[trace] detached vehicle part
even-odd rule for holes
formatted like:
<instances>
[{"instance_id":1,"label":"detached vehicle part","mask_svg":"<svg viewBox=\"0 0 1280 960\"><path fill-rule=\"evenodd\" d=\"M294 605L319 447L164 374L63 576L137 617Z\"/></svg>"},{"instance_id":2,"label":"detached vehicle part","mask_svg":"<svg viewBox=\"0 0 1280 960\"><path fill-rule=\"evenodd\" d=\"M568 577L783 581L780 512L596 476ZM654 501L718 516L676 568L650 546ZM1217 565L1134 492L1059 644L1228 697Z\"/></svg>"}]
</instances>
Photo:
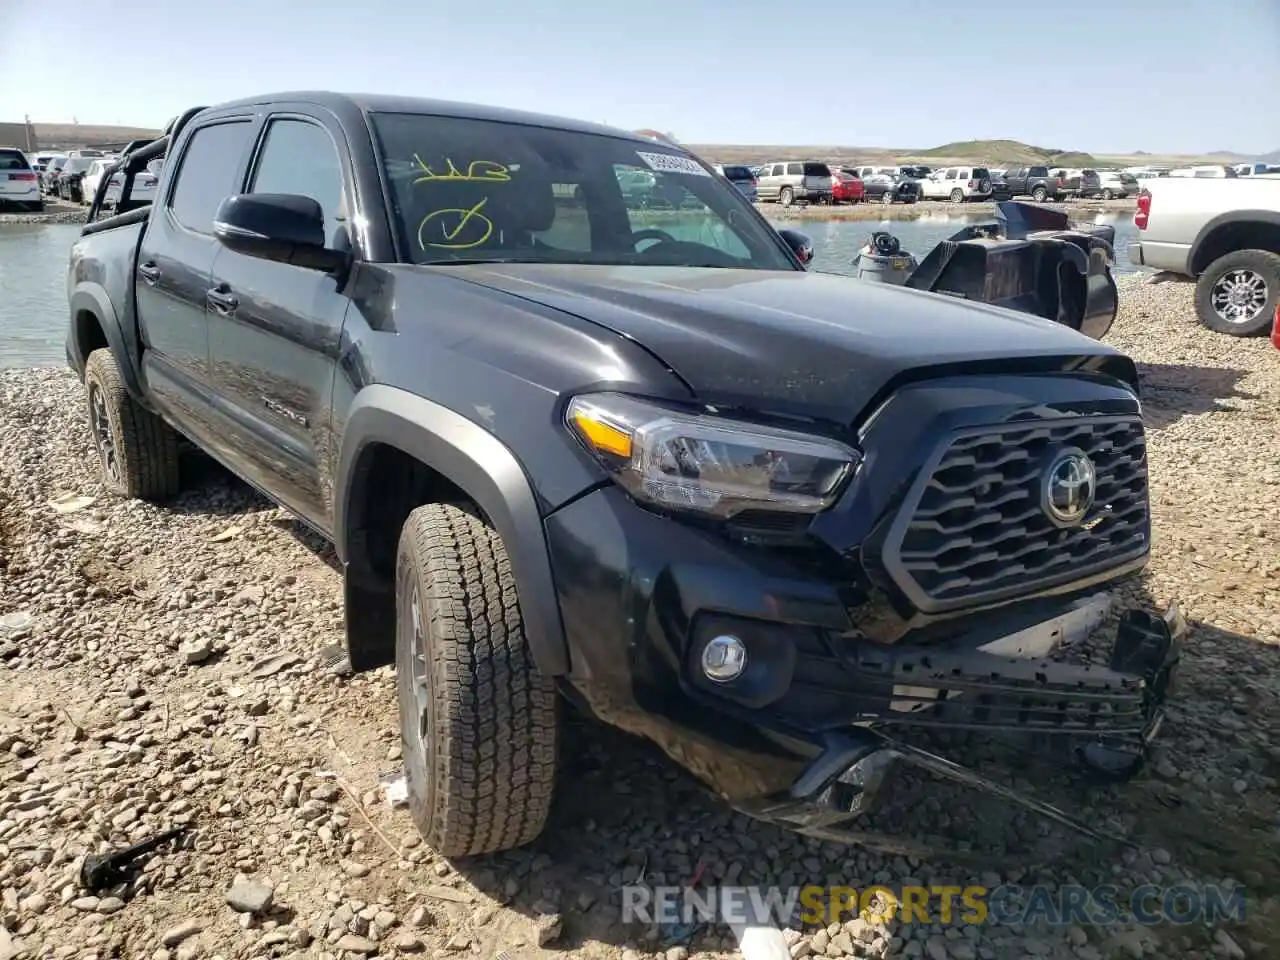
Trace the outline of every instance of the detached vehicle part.
<instances>
[{"instance_id":1,"label":"detached vehicle part","mask_svg":"<svg viewBox=\"0 0 1280 960\"><path fill-rule=\"evenodd\" d=\"M873 234L869 247L855 259L858 278L891 283L1016 310L1055 321L1096 339L1106 336L1118 311L1118 293L1113 274L1115 230L1111 225L1072 225L1064 212L1006 200L997 204L997 223L968 226L936 246L918 263L909 255L885 252L888 241L897 242L886 233Z\"/></svg>"}]
</instances>

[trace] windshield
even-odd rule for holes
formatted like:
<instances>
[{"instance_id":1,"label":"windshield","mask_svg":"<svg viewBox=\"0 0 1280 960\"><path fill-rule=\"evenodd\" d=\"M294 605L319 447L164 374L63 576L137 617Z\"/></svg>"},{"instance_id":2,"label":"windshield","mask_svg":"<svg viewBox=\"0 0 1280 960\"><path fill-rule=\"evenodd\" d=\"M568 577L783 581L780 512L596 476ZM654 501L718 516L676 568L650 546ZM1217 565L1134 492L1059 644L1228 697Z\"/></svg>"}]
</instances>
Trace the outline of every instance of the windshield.
<instances>
[{"instance_id":1,"label":"windshield","mask_svg":"<svg viewBox=\"0 0 1280 960\"><path fill-rule=\"evenodd\" d=\"M30 168L25 155L18 151L0 150L0 170L29 170Z\"/></svg>"},{"instance_id":2,"label":"windshield","mask_svg":"<svg viewBox=\"0 0 1280 960\"><path fill-rule=\"evenodd\" d=\"M403 259L416 264L487 261L625 265L667 265L796 270L782 242L737 190L694 158L664 144L536 126L477 119L377 112L371 116L386 176Z\"/></svg>"},{"instance_id":3,"label":"windshield","mask_svg":"<svg viewBox=\"0 0 1280 960\"><path fill-rule=\"evenodd\" d=\"M90 158L76 157L78 158L71 158L63 167L63 171L71 174L85 172L89 169L93 162Z\"/></svg>"}]
</instances>

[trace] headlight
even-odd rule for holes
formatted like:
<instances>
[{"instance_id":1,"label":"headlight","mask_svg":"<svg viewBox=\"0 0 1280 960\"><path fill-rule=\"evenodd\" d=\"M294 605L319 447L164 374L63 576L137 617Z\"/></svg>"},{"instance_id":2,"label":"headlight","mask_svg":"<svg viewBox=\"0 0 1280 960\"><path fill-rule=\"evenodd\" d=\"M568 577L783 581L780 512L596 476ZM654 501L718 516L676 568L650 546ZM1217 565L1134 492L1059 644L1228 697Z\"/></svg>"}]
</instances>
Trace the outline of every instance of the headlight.
<instances>
[{"instance_id":1,"label":"headlight","mask_svg":"<svg viewBox=\"0 0 1280 960\"><path fill-rule=\"evenodd\" d=\"M694 510L726 519L748 508L812 514L831 506L861 461L858 451L837 442L776 428L680 412L618 394L593 394L573 398L565 415L569 426L621 486L639 499L668 508Z\"/></svg>"}]
</instances>

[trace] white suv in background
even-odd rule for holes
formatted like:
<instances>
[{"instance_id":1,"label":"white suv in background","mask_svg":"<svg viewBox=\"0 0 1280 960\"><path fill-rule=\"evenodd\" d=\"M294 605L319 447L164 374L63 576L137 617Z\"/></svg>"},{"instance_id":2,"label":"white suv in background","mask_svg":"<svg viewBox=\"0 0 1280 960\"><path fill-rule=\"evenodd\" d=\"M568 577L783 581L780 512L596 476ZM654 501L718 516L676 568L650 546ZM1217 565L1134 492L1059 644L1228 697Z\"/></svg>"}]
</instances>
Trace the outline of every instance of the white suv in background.
<instances>
[{"instance_id":1,"label":"white suv in background","mask_svg":"<svg viewBox=\"0 0 1280 960\"><path fill-rule=\"evenodd\" d=\"M922 199L944 199L959 203L968 200L981 201L990 199L992 193L991 174L987 168L981 167L954 166L942 168L931 173L929 177L921 182Z\"/></svg>"}]
</instances>

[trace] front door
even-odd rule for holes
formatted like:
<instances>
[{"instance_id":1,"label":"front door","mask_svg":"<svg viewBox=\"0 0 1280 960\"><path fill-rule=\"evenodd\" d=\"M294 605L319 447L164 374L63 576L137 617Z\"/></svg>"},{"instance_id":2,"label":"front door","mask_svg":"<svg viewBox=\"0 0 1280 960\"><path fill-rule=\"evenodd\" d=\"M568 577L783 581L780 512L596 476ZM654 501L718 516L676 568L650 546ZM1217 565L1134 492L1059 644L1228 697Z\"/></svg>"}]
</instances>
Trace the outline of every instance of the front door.
<instances>
[{"instance_id":1,"label":"front door","mask_svg":"<svg viewBox=\"0 0 1280 960\"><path fill-rule=\"evenodd\" d=\"M175 174L149 220L137 254L134 280L136 313L144 351L144 372L152 398L168 417L201 444L214 432L206 315L206 298L210 271L218 245L212 233L214 214L221 199L239 188L255 124L250 116L212 121L195 129L185 142L181 156L172 158Z\"/></svg>"},{"instance_id":2,"label":"front door","mask_svg":"<svg viewBox=\"0 0 1280 960\"><path fill-rule=\"evenodd\" d=\"M322 532L329 532L330 495L324 484L333 378L348 299L338 291L336 279L315 270L247 256L221 246L214 261L208 286L210 350L218 392L228 403L229 429L235 441L232 466ZM248 192L304 195L318 201L324 213L328 246L351 248L345 213L349 208L341 134L313 117L289 114L268 117L250 173Z\"/></svg>"}]
</instances>

